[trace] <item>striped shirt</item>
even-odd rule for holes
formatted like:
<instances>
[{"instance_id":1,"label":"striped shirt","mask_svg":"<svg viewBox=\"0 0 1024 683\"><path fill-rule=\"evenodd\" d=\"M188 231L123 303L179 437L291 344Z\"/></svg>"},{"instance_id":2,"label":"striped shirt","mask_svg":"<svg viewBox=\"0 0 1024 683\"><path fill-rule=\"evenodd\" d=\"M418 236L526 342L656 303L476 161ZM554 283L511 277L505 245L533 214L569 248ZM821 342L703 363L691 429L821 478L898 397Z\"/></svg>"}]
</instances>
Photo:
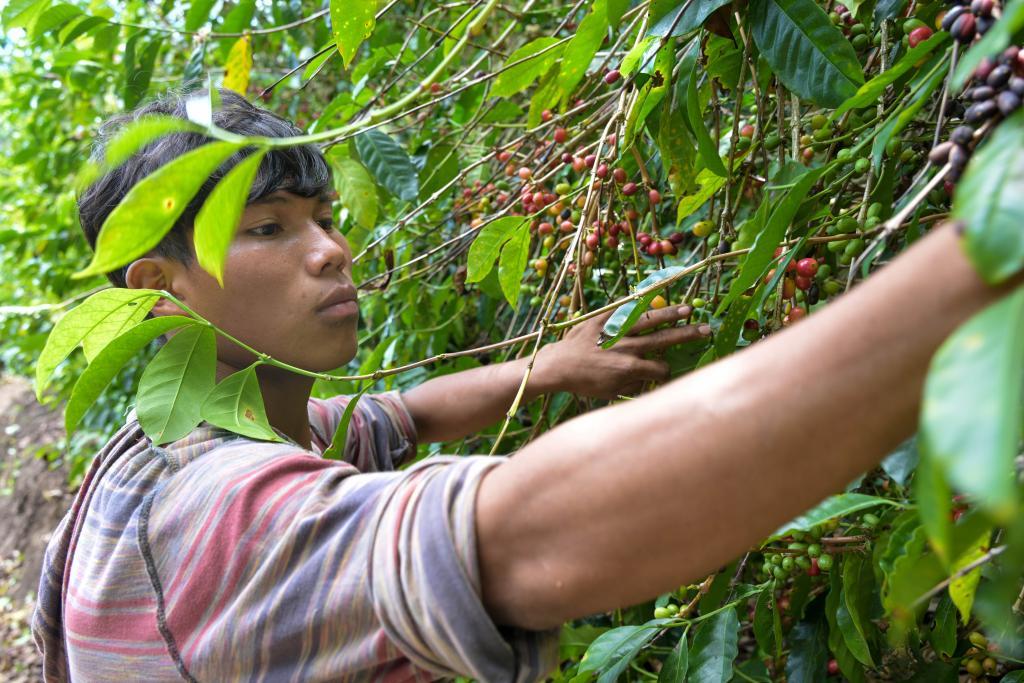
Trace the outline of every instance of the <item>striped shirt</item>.
<instances>
[{"instance_id":1,"label":"striped shirt","mask_svg":"<svg viewBox=\"0 0 1024 683\"><path fill-rule=\"evenodd\" d=\"M504 459L478 456L430 458L398 472L396 468L415 455L416 429L397 392L364 396L353 411L342 462L322 459L349 397L309 401L313 450L244 438L204 423L183 440L157 448L145 436L133 415L96 457L71 508L49 543L33 623L34 638L44 654L46 681L425 681L461 676L487 681L537 681L557 663L557 631L536 632L495 626L482 605L475 541L474 500L482 476Z\"/></svg>"}]
</instances>

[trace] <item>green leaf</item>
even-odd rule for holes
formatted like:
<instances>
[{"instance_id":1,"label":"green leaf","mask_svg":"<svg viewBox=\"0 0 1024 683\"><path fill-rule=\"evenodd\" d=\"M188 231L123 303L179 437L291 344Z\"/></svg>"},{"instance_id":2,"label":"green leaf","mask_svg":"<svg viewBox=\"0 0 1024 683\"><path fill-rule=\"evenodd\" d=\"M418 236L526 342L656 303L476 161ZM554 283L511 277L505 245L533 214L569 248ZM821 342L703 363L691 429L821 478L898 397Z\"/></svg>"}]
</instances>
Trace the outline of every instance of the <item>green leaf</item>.
<instances>
[{"instance_id":1,"label":"green leaf","mask_svg":"<svg viewBox=\"0 0 1024 683\"><path fill-rule=\"evenodd\" d=\"M886 88L912 69L918 68L918 64L940 46L944 46L951 38L949 32L939 31L926 40L910 50L895 64L860 87L855 94L842 103L830 116L830 121L836 121L848 111L865 107L875 104Z\"/></svg>"},{"instance_id":2,"label":"green leaf","mask_svg":"<svg viewBox=\"0 0 1024 683\"><path fill-rule=\"evenodd\" d=\"M690 669L687 680L691 683L728 683L733 677L733 662L738 654L738 634L740 625L735 608L726 608L708 619L698 627L689 653Z\"/></svg>"},{"instance_id":3,"label":"green leaf","mask_svg":"<svg viewBox=\"0 0 1024 683\"><path fill-rule=\"evenodd\" d=\"M756 283L773 259L775 251L785 236L798 210L805 200L810 190L823 172L824 168L805 171L793 184L778 203L765 224L764 229L760 230L750 251L743 260L728 293L718 308L717 314L721 315L739 296ZM767 212L767 207L762 204L763 211Z\"/></svg>"},{"instance_id":4,"label":"green leaf","mask_svg":"<svg viewBox=\"0 0 1024 683\"><path fill-rule=\"evenodd\" d=\"M628 665L640 650L657 635L659 627L671 619L656 619L641 625L633 625L612 629L602 634L590 645L579 667L580 673L589 672L600 672L599 683L614 682L616 678Z\"/></svg>"},{"instance_id":5,"label":"green leaf","mask_svg":"<svg viewBox=\"0 0 1024 683\"><path fill-rule=\"evenodd\" d=\"M833 654L840 668L841 673L852 683L863 683L865 679L862 665L853 655L847 646L845 638L840 626L838 616L841 609L848 614L843 603L842 572L837 570L831 572L829 579L830 588L825 603L825 614L828 626L827 644L829 649Z\"/></svg>"},{"instance_id":6,"label":"green leaf","mask_svg":"<svg viewBox=\"0 0 1024 683\"><path fill-rule=\"evenodd\" d=\"M1001 679L999 683L1024 683L1024 670L1018 670L1009 673Z\"/></svg>"},{"instance_id":7,"label":"green leaf","mask_svg":"<svg viewBox=\"0 0 1024 683\"><path fill-rule=\"evenodd\" d=\"M37 398L42 402L43 394L56 367L67 358L78 345L86 342L87 356L91 361L102 347L146 315L160 297L155 290L112 288L97 292L59 319L49 334L45 345L36 363L35 389Z\"/></svg>"},{"instance_id":8,"label":"green leaf","mask_svg":"<svg viewBox=\"0 0 1024 683\"><path fill-rule=\"evenodd\" d=\"M192 325L172 336L147 366L139 381L136 409L140 425L153 442L158 445L175 441L189 434L201 421L199 409L216 382L216 335L212 328L197 324Z\"/></svg>"},{"instance_id":9,"label":"green leaf","mask_svg":"<svg viewBox=\"0 0 1024 683\"><path fill-rule=\"evenodd\" d=\"M76 17L82 15L82 10L68 3L61 3L45 10L37 16L32 26L30 33L30 40L34 43L42 36L55 30Z\"/></svg>"},{"instance_id":10,"label":"green leaf","mask_svg":"<svg viewBox=\"0 0 1024 683\"><path fill-rule=\"evenodd\" d=\"M1024 223L1024 204L1019 200L1024 194L1024 111L1017 113L997 127L990 140L974 153L964 175L959 182L953 208L953 217L966 225L965 250L981 276L989 283L1001 282L1019 271L1024 264L1024 236L1020 228Z\"/></svg>"},{"instance_id":11,"label":"green leaf","mask_svg":"<svg viewBox=\"0 0 1024 683\"><path fill-rule=\"evenodd\" d=\"M238 228L256 174L267 150L262 149L254 151L237 164L219 181L203 204L195 219L194 242L198 261L201 267L213 276L223 288L223 271L229 247Z\"/></svg>"},{"instance_id":12,"label":"green leaf","mask_svg":"<svg viewBox=\"0 0 1024 683\"><path fill-rule=\"evenodd\" d=\"M895 449L880 463L881 467L890 478L900 486L905 486L918 465L919 459L919 454L916 434L905 441Z\"/></svg>"},{"instance_id":13,"label":"green leaf","mask_svg":"<svg viewBox=\"0 0 1024 683\"><path fill-rule=\"evenodd\" d=\"M761 592L758 596L755 607L754 619L752 624L755 637L761 652L768 656L774 656L779 645L776 638L776 632L774 627L776 607L774 590L769 589Z\"/></svg>"},{"instance_id":14,"label":"green leaf","mask_svg":"<svg viewBox=\"0 0 1024 683\"><path fill-rule=\"evenodd\" d=\"M162 39L159 35L149 41L136 62L135 56L136 52L135 43L139 36L135 35L127 44L132 46L131 51L126 48L125 57L125 78L123 96L126 109L132 109L143 99L148 90L154 68L154 64L161 45Z\"/></svg>"},{"instance_id":15,"label":"green leaf","mask_svg":"<svg viewBox=\"0 0 1024 683\"><path fill-rule=\"evenodd\" d=\"M581 80L602 43L608 26L606 4L602 2L595 2L592 11L585 16L578 26L572 38L566 45L560 60L560 67L557 79L557 87L561 99L566 99L574 90Z\"/></svg>"},{"instance_id":16,"label":"green leaf","mask_svg":"<svg viewBox=\"0 0 1024 683\"><path fill-rule=\"evenodd\" d=\"M255 0L240 0L228 13L221 24L215 29L221 33L239 33L250 27L255 11ZM221 57L225 58L230 48L228 47L222 52ZM226 46L230 45L229 41L224 41Z\"/></svg>"},{"instance_id":17,"label":"green leaf","mask_svg":"<svg viewBox=\"0 0 1024 683\"><path fill-rule=\"evenodd\" d=\"M52 4L52 0L12 0L2 9L2 17L4 28L8 31L15 28L27 27L48 7Z\"/></svg>"},{"instance_id":18,"label":"green leaf","mask_svg":"<svg viewBox=\"0 0 1024 683\"><path fill-rule=\"evenodd\" d=\"M507 216L497 219L483 226L479 233L470 246L467 261L467 283L481 282L491 271L503 245L515 235L526 224L527 218L520 216Z\"/></svg>"},{"instance_id":19,"label":"green leaf","mask_svg":"<svg viewBox=\"0 0 1024 683\"><path fill-rule=\"evenodd\" d=\"M535 79L548 70L553 63L558 59L562 52L562 48L550 48L560 41L552 37L540 37L523 45L513 52L506 60L502 71L496 79L490 93L493 97L509 97L527 88ZM538 56L534 57L544 49L548 49ZM508 67L511 63L516 65Z\"/></svg>"},{"instance_id":20,"label":"green leaf","mask_svg":"<svg viewBox=\"0 0 1024 683\"><path fill-rule=\"evenodd\" d=\"M65 428L67 433L71 434L85 413L125 364L156 337L176 327L193 324L195 320L182 316L163 316L144 321L133 327L103 348L77 380L65 409Z\"/></svg>"},{"instance_id":21,"label":"green leaf","mask_svg":"<svg viewBox=\"0 0 1024 683\"><path fill-rule=\"evenodd\" d=\"M404 201L412 201L417 198L419 190L418 172L404 148L390 136L378 130L369 130L355 137L355 147L363 163L370 171L381 185L393 195Z\"/></svg>"},{"instance_id":22,"label":"green leaf","mask_svg":"<svg viewBox=\"0 0 1024 683\"><path fill-rule=\"evenodd\" d=\"M268 422L256 372L257 362L245 369L234 373L223 380L210 392L200 409L201 417L210 424L253 439L278 442L283 441L274 431Z\"/></svg>"},{"instance_id":23,"label":"green leaf","mask_svg":"<svg viewBox=\"0 0 1024 683\"><path fill-rule=\"evenodd\" d=\"M827 679L827 663L828 659L827 640L827 623L824 617L822 605L825 601L820 599L814 603L814 608L808 610L808 616L793 627L789 635L790 652L786 664L786 673L789 681L804 683L824 683Z\"/></svg>"},{"instance_id":24,"label":"green leaf","mask_svg":"<svg viewBox=\"0 0 1024 683\"><path fill-rule=\"evenodd\" d=\"M861 65L852 46L814 0L751 0L750 11L751 31L755 42L772 69L787 88L805 99L826 107L837 107L855 94L864 81Z\"/></svg>"},{"instance_id":25,"label":"green leaf","mask_svg":"<svg viewBox=\"0 0 1024 683\"><path fill-rule=\"evenodd\" d=\"M457 147L447 144L439 144L431 147L419 176L420 187L419 192L419 197L424 200L443 188L458 175L460 168L459 160L460 152Z\"/></svg>"},{"instance_id":26,"label":"green leaf","mask_svg":"<svg viewBox=\"0 0 1024 683\"><path fill-rule=\"evenodd\" d=\"M216 0L192 0L189 8L185 16L185 31L196 31L206 23Z\"/></svg>"},{"instance_id":27,"label":"green leaf","mask_svg":"<svg viewBox=\"0 0 1024 683\"><path fill-rule=\"evenodd\" d=\"M789 523L783 526L768 538L764 543L785 536L794 531L807 531L815 526L831 519L845 516L858 511L881 505L888 505L898 507L903 507L899 502L880 497L856 493L843 493L828 498L811 510L796 518Z\"/></svg>"},{"instance_id":28,"label":"green leaf","mask_svg":"<svg viewBox=\"0 0 1024 683\"><path fill-rule=\"evenodd\" d=\"M981 577L981 567L977 567L963 575L952 579L948 588L949 595L959 611L962 622L965 626L970 620L974 599ZM950 568L951 576L985 555L990 548L992 528L985 528L975 539L971 546L954 560Z\"/></svg>"},{"instance_id":29,"label":"green leaf","mask_svg":"<svg viewBox=\"0 0 1024 683\"><path fill-rule=\"evenodd\" d=\"M1024 357L1020 352L1024 339L1024 287L983 310L959 328L943 344L932 359L925 385L921 413L921 442L924 453L943 468L949 481L958 489L976 499L976 504L1000 520L1011 520L1017 509L1017 490L1015 484L1014 463L1021 434L1020 412L1022 396L1021 376L1024 372Z\"/></svg>"},{"instance_id":30,"label":"green leaf","mask_svg":"<svg viewBox=\"0 0 1024 683\"><path fill-rule=\"evenodd\" d=\"M704 123L702 109L699 102L697 91L698 69L699 63L695 61L688 80L686 113L692 130L695 135L699 152L708 170L723 178L729 175L719 155L717 143L712 139Z\"/></svg>"},{"instance_id":31,"label":"green leaf","mask_svg":"<svg viewBox=\"0 0 1024 683\"><path fill-rule=\"evenodd\" d=\"M684 633L680 638L676 646L665 660L657 678L658 683L684 683L686 679L688 668L689 654L687 646L686 634Z\"/></svg>"},{"instance_id":32,"label":"green leaf","mask_svg":"<svg viewBox=\"0 0 1024 683\"><path fill-rule=\"evenodd\" d=\"M862 556L852 555L843 560L842 577L843 586L842 597L837 613L837 621L847 646L853 656L865 666L873 667L874 663L868 640L869 631L865 628L870 600L874 595L875 588L871 566Z\"/></svg>"},{"instance_id":33,"label":"green leaf","mask_svg":"<svg viewBox=\"0 0 1024 683\"><path fill-rule=\"evenodd\" d=\"M876 24L880 24L882 21L895 18L904 8L908 0L878 0L874 10L874 18Z\"/></svg>"},{"instance_id":34,"label":"green leaf","mask_svg":"<svg viewBox=\"0 0 1024 683\"><path fill-rule=\"evenodd\" d=\"M876 169L880 166L883 153L890 139L904 129L915 118L922 107L931 100L931 95L944 80L947 65L945 55L939 54L933 56L918 76L913 81L911 98L909 104L897 110L879 130L873 141L871 154L872 164Z\"/></svg>"},{"instance_id":35,"label":"green leaf","mask_svg":"<svg viewBox=\"0 0 1024 683\"><path fill-rule=\"evenodd\" d=\"M644 296L639 300L627 302L616 309L603 326L602 333L607 339L602 342L602 348L606 349L611 347L630 331L633 326L643 313L648 309L653 298L659 294L656 290ZM682 271L685 267L679 266L672 266L655 271L642 280L636 287L634 291L639 291L656 284Z\"/></svg>"},{"instance_id":36,"label":"green leaf","mask_svg":"<svg viewBox=\"0 0 1024 683\"><path fill-rule=\"evenodd\" d=\"M369 230L375 227L378 214L378 201L376 184L366 169L355 159L332 156L330 161L334 171L334 186L338 193L342 206L348 210L354 222L358 225Z\"/></svg>"},{"instance_id":37,"label":"green leaf","mask_svg":"<svg viewBox=\"0 0 1024 683\"><path fill-rule=\"evenodd\" d=\"M523 274L528 260L530 243L529 227L524 223L502 247L498 267L499 280L503 294L513 308L517 308Z\"/></svg>"},{"instance_id":38,"label":"green leaf","mask_svg":"<svg viewBox=\"0 0 1024 683\"><path fill-rule=\"evenodd\" d=\"M72 277L79 278L101 274L125 265L148 252L160 243L206 180L241 145L234 143L212 142L182 155L153 172L133 187L107 217L97 237L95 254L87 268Z\"/></svg>"},{"instance_id":39,"label":"green leaf","mask_svg":"<svg viewBox=\"0 0 1024 683\"><path fill-rule=\"evenodd\" d=\"M693 0L689 2L683 2L663 16L648 29L647 35L662 37L666 35L680 36L700 28L709 16L717 9L727 4L730 0ZM682 17L676 20L682 11Z\"/></svg>"},{"instance_id":40,"label":"green leaf","mask_svg":"<svg viewBox=\"0 0 1024 683\"><path fill-rule=\"evenodd\" d=\"M114 138L107 145L104 151L104 170L111 170L117 167L141 149L158 138L171 133L190 131L198 132L203 129L189 121L176 117L161 115L146 115L130 123Z\"/></svg>"},{"instance_id":41,"label":"green leaf","mask_svg":"<svg viewBox=\"0 0 1024 683\"><path fill-rule=\"evenodd\" d=\"M347 69L363 41L370 37L375 27L376 0L330 0L330 10L332 33L343 60L344 65Z\"/></svg>"},{"instance_id":42,"label":"green leaf","mask_svg":"<svg viewBox=\"0 0 1024 683\"><path fill-rule=\"evenodd\" d=\"M889 644L895 648L906 644L909 632L916 627L917 619L927 606L927 600L916 606L915 602L928 591L945 578L945 573L936 555L932 554L921 554L925 544L921 533L910 550L893 564L893 570L888 579L888 589L883 595L883 604L890 619L890 627L886 634Z\"/></svg>"},{"instance_id":43,"label":"green leaf","mask_svg":"<svg viewBox=\"0 0 1024 683\"><path fill-rule=\"evenodd\" d=\"M920 458L913 485L919 516L932 547L945 564L950 561L952 520L951 491L945 477L944 466L927 452Z\"/></svg>"},{"instance_id":44,"label":"green leaf","mask_svg":"<svg viewBox=\"0 0 1024 683\"><path fill-rule=\"evenodd\" d=\"M358 403L367 390L371 388L372 383L369 383L355 395L350 398L344 410L338 425L337 426L328 449L323 452L321 458L332 460L342 460L344 455L347 442L347 433L351 418Z\"/></svg>"},{"instance_id":45,"label":"green leaf","mask_svg":"<svg viewBox=\"0 0 1024 683\"><path fill-rule=\"evenodd\" d=\"M80 36L85 34L98 26L109 24L106 18L94 16L82 16L77 19L73 20L61 28L58 34L58 38L62 47L66 46Z\"/></svg>"},{"instance_id":46,"label":"green leaf","mask_svg":"<svg viewBox=\"0 0 1024 683\"><path fill-rule=\"evenodd\" d=\"M940 600L936 609L934 624L930 636L930 641L937 652L948 657L952 655L955 650L957 642L957 610L949 595L943 595Z\"/></svg>"},{"instance_id":47,"label":"green leaf","mask_svg":"<svg viewBox=\"0 0 1024 683\"><path fill-rule=\"evenodd\" d=\"M1024 26L1024 1L1018 0L1010 0L1003 8L1000 19L994 23L981 39L970 48L962 57L957 65L950 83L951 91L955 92L964 85L984 58L988 57L993 58L1009 46L1014 37Z\"/></svg>"},{"instance_id":48,"label":"green leaf","mask_svg":"<svg viewBox=\"0 0 1024 683\"><path fill-rule=\"evenodd\" d=\"M709 169L703 169L698 174L695 181L699 188L695 193L682 197L677 207L676 222L680 224L702 206L724 185L726 178L717 174Z\"/></svg>"}]
</instances>

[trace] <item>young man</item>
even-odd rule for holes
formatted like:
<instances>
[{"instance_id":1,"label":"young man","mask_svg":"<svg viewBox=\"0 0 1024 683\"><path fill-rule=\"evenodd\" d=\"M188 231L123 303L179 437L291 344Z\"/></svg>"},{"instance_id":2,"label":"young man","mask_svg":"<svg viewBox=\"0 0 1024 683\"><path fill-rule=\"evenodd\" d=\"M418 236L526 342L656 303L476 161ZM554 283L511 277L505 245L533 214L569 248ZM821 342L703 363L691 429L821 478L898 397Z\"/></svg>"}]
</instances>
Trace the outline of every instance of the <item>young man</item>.
<instances>
[{"instance_id":1,"label":"young man","mask_svg":"<svg viewBox=\"0 0 1024 683\"><path fill-rule=\"evenodd\" d=\"M419 441L456 439L498 420L511 402L525 367L522 360L436 378L408 392L363 397L353 417L343 463L320 459L347 400L310 401L310 380L263 366L259 379L270 422L291 444L258 443L203 424L180 442L154 448L133 416L97 457L75 502L50 544L34 627L50 680L423 680L460 675L487 681L536 681L555 664L558 625L569 619L645 600L710 572L871 466L914 430L922 381L932 352L958 324L1009 289L988 289L962 255L952 227L944 225L843 299L779 335L632 401L597 410L550 430L511 458L435 457L398 472ZM224 288L195 264L187 230L203 198L238 157L213 176L160 248L111 277L117 285L168 290L226 331L275 358L315 371L342 366L356 354L356 306L348 244L330 225L329 171L315 148L272 151L263 162L227 258ZM707 334L706 328L674 327L627 339L608 352L595 346L602 320L585 323L540 353L528 394L562 390L603 398L638 390L643 380L665 378L666 367L643 354ZM158 141L90 188L79 200L83 227L91 242L108 213L140 177L206 140L180 134ZM297 133L290 125L226 92L215 123L238 134L284 136ZM218 350L220 378L250 364L248 354L220 340ZM182 100L171 96L107 125L115 128L143 112L185 114ZM686 311L665 308L646 319L640 330L678 320ZM162 300L153 315L178 314L177 306ZM795 381L802 387L799 405L791 396ZM663 520L679 520L667 538Z\"/></svg>"}]
</instances>

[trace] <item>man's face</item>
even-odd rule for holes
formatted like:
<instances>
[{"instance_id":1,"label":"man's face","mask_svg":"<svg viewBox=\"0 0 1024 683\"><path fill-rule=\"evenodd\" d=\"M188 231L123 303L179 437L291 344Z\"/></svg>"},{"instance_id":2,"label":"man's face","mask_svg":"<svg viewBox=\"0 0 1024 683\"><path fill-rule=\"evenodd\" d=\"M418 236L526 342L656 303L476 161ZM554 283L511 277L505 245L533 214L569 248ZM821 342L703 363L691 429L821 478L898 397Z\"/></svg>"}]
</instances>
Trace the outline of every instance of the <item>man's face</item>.
<instances>
[{"instance_id":1,"label":"man's face","mask_svg":"<svg viewBox=\"0 0 1024 683\"><path fill-rule=\"evenodd\" d=\"M246 207L225 261L223 288L195 262L179 274L185 302L208 320L250 346L278 360L312 371L324 371L343 366L355 356L358 310L352 276L352 254L345 237L333 227L331 205L328 197L305 198L280 190ZM223 338L218 338L218 358L233 370L247 367L255 358Z\"/></svg>"}]
</instances>

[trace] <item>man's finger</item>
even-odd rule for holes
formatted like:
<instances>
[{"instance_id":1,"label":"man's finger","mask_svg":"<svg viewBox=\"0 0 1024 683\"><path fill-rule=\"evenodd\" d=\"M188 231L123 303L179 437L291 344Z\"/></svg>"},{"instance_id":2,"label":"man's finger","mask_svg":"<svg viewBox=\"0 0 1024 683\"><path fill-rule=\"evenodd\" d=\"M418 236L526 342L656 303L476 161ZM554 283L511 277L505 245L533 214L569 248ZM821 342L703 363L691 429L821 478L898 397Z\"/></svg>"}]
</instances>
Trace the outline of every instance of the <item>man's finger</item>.
<instances>
[{"instance_id":1,"label":"man's finger","mask_svg":"<svg viewBox=\"0 0 1024 683\"><path fill-rule=\"evenodd\" d=\"M656 331L650 334L622 339L615 348L621 351L638 353L650 351L663 350L679 344L708 338L711 333L711 327L705 323L700 325L689 325L674 327Z\"/></svg>"},{"instance_id":2,"label":"man's finger","mask_svg":"<svg viewBox=\"0 0 1024 683\"><path fill-rule=\"evenodd\" d=\"M667 380L670 376L671 371L668 363L664 361L652 360L639 360L636 366L635 375L638 379L646 380L663 381Z\"/></svg>"},{"instance_id":3,"label":"man's finger","mask_svg":"<svg viewBox=\"0 0 1024 683\"><path fill-rule=\"evenodd\" d=\"M656 309L650 309L642 314L628 334L632 335L649 330L666 323L674 323L682 319L688 318L692 312L692 308L687 305L677 307L673 306Z\"/></svg>"}]
</instances>

